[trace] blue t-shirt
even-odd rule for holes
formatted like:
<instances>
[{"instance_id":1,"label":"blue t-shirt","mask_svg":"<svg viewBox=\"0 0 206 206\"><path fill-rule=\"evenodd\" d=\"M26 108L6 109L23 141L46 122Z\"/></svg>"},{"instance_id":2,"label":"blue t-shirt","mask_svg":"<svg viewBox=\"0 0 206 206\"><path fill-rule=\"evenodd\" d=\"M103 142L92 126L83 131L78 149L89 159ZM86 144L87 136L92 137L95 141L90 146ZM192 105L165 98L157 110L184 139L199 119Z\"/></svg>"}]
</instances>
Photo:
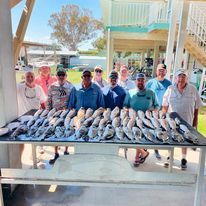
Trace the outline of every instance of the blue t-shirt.
<instances>
[{"instance_id":1,"label":"blue t-shirt","mask_svg":"<svg viewBox=\"0 0 206 206\"><path fill-rule=\"evenodd\" d=\"M118 85L113 88L110 86L109 86L103 90L105 105L106 108L111 108L112 111L116 106L117 106L122 109L125 96L126 96L126 92L125 91L121 86Z\"/></svg>"},{"instance_id":2,"label":"blue t-shirt","mask_svg":"<svg viewBox=\"0 0 206 206\"><path fill-rule=\"evenodd\" d=\"M124 105L125 107L134 109L136 111L141 110L145 112L146 110L151 109L155 109L159 108L159 107L155 93L151 90L147 89L145 89L141 91L137 91L137 89L132 89L134 90L129 90L129 91L126 95L124 102Z\"/></svg>"},{"instance_id":3,"label":"blue t-shirt","mask_svg":"<svg viewBox=\"0 0 206 206\"><path fill-rule=\"evenodd\" d=\"M69 100L68 108L74 108L78 110L82 107L86 109L90 108L94 110L98 109L100 107L105 107L104 101L103 94L101 90L97 85L92 83L90 87L86 89L85 88L81 86L81 88L79 89L73 88L70 95Z\"/></svg>"},{"instance_id":4,"label":"blue t-shirt","mask_svg":"<svg viewBox=\"0 0 206 206\"><path fill-rule=\"evenodd\" d=\"M172 86L172 84L169 80L165 79L161 81L157 80L157 78L153 78L155 79L150 79L146 84L146 88L149 89L151 89L157 96L158 102L161 107L162 103L162 102L164 94L167 89L171 84Z\"/></svg>"}]
</instances>

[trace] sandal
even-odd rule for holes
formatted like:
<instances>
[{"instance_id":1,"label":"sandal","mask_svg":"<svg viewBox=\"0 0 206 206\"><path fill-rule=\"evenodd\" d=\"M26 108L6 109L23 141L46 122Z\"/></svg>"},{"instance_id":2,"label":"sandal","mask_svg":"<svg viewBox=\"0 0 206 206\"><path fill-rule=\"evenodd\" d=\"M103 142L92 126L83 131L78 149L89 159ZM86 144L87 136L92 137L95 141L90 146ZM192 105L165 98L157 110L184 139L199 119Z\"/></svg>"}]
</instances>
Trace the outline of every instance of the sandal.
<instances>
[{"instance_id":1,"label":"sandal","mask_svg":"<svg viewBox=\"0 0 206 206\"><path fill-rule=\"evenodd\" d=\"M149 156L149 152L147 152L147 153L144 158L143 156L139 161L139 163L143 164L148 156Z\"/></svg>"}]
</instances>

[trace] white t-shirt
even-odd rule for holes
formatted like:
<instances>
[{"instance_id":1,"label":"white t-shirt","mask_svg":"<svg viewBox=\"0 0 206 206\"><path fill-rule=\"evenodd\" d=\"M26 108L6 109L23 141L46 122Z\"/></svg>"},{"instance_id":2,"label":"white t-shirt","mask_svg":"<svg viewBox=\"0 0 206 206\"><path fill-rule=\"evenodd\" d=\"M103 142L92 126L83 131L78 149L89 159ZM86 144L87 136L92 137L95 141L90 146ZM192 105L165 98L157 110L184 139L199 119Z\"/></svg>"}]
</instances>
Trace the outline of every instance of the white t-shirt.
<instances>
[{"instance_id":1,"label":"white t-shirt","mask_svg":"<svg viewBox=\"0 0 206 206\"><path fill-rule=\"evenodd\" d=\"M47 98L44 93L43 89L38 85L34 85L36 86L33 88L28 87L25 83L22 83L17 85L17 91L18 109L18 115L20 116L29 111L33 109L38 109L40 108L40 104L46 102Z\"/></svg>"},{"instance_id":2,"label":"white t-shirt","mask_svg":"<svg viewBox=\"0 0 206 206\"><path fill-rule=\"evenodd\" d=\"M118 85L124 88L126 92L127 90L128 92L128 90L136 88L135 82L131 80L127 79L125 80L127 81L123 81L119 79L118 80Z\"/></svg>"},{"instance_id":3,"label":"white t-shirt","mask_svg":"<svg viewBox=\"0 0 206 206\"><path fill-rule=\"evenodd\" d=\"M186 86L182 94L179 91L176 85L177 84L169 86L165 93L163 97L163 101L162 106L169 106L168 111L171 112L176 112L187 122L192 126L194 117L194 111L200 107L204 105L203 104L199 95L196 88L193 85L189 84Z\"/></svg>"}]
</instances>

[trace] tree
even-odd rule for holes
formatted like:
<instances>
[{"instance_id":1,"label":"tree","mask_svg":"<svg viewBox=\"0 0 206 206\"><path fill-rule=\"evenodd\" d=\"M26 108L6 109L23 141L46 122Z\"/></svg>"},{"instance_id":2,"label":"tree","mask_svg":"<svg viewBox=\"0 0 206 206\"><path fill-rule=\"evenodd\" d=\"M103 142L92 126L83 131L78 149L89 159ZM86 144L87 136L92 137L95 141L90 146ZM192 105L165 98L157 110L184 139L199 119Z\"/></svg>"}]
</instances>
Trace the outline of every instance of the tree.
<instances>
[{"instance_id":1,"label":"tree","mask_svg":"<svg viewBox=\"0 0 206 206\"><path fill-rule=\"evenodd\" d=\"M98 51L102 51L102 50L106 49L106 39L105 35L102 37L100 37L93 42L92 45L96 48L97 48Z\"/></svg>"},{"instance_id":2,"label":"tree","mask_svg":"<svg viewBox=\"0 0 206 206\"><path fill-rule=\"evenodd\" d=\"M48 24L52 27L53 31L51 35L52 37L53 38L57 40L57 42L70 50L77 50L78 46L84 41L94 38L96 35L98 30L102 30L102 23L98 20L94 18L93 19L92 13L90 10L81 8L77 5L64 5L66 6L62 6L62 9L60 13L53 13L50 17Z\"/></svg>"}]
</instances>

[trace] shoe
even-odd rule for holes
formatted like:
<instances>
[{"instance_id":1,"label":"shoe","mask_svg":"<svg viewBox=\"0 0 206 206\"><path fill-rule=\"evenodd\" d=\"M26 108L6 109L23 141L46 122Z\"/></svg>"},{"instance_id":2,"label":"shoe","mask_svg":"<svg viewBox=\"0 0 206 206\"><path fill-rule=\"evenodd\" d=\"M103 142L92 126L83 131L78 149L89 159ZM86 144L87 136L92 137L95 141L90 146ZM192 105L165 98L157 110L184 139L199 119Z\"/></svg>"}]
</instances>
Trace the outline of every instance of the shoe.
<instances>
[{"instance_id":1,"label":"shoe","mask_svg":"<svg viewBox=\"0 0 206 206\"><path fill-rule=\"evenodd\" d=\"M145 152L147 153L145 157L141 157L141 160L140 158L139 163L143 164L148 156L149 156L149 152Z\"/></svg>"},{"instance_id":2,"label":"shoe","mask_svg":"<svg viewBox=\"0 0 206 206\"><path fill-rule=\"evenodd\" d=\"M181 161L181 169L184 170L187 168L187 160L183 158Z\"/></svg>"},{"instance_id":3,"label":"shoe","mask_svg":"<svg viewBox=\"0 0 206 206\"><path fill-rule=\"evenodd\" d=\"M66 151L64 151L64 155L69 155L70 153Z\"/></svg>"},{"instance_id":4,"label":"shoe","mask_svg":"<svg viewBox=\"0 0 206 206\"><path fill-rule=\"evenodd\" d=\"M138 167L140 165L140 161L139 160L135 160L133 164L134 167Z\"/></svg>"},{"instance_id":5,"label":"shoe","mask_svg":"<svg viewBox=\"0 0 206 206\"><path fill-rule=\"evenodd\" d=\"M169 163L170 157L167 157L167 161L164 163L164 167L167 168L169 167Z\"/></svg>"},{"instance_id":6,"label":"shoe","mask_svg":"<svg viewBox=\"0 0 206 206\"><path fill-rule=\"evenodd\" d=\"M57 159L59 158L59 154L57 153L56 152L54 158L49 160L49 164L54 164Z\"/></svg>"},{"instance_id":7,"label":"shoe","mask_svg":"<svg viewBox=\"0 0 206 206\"><path fill-rule=\"evenodd\" d=\"M156 158L159 160L161 160L161 155L160 155L158 150L154 150Z\"/></svg>"}]
</instances>

